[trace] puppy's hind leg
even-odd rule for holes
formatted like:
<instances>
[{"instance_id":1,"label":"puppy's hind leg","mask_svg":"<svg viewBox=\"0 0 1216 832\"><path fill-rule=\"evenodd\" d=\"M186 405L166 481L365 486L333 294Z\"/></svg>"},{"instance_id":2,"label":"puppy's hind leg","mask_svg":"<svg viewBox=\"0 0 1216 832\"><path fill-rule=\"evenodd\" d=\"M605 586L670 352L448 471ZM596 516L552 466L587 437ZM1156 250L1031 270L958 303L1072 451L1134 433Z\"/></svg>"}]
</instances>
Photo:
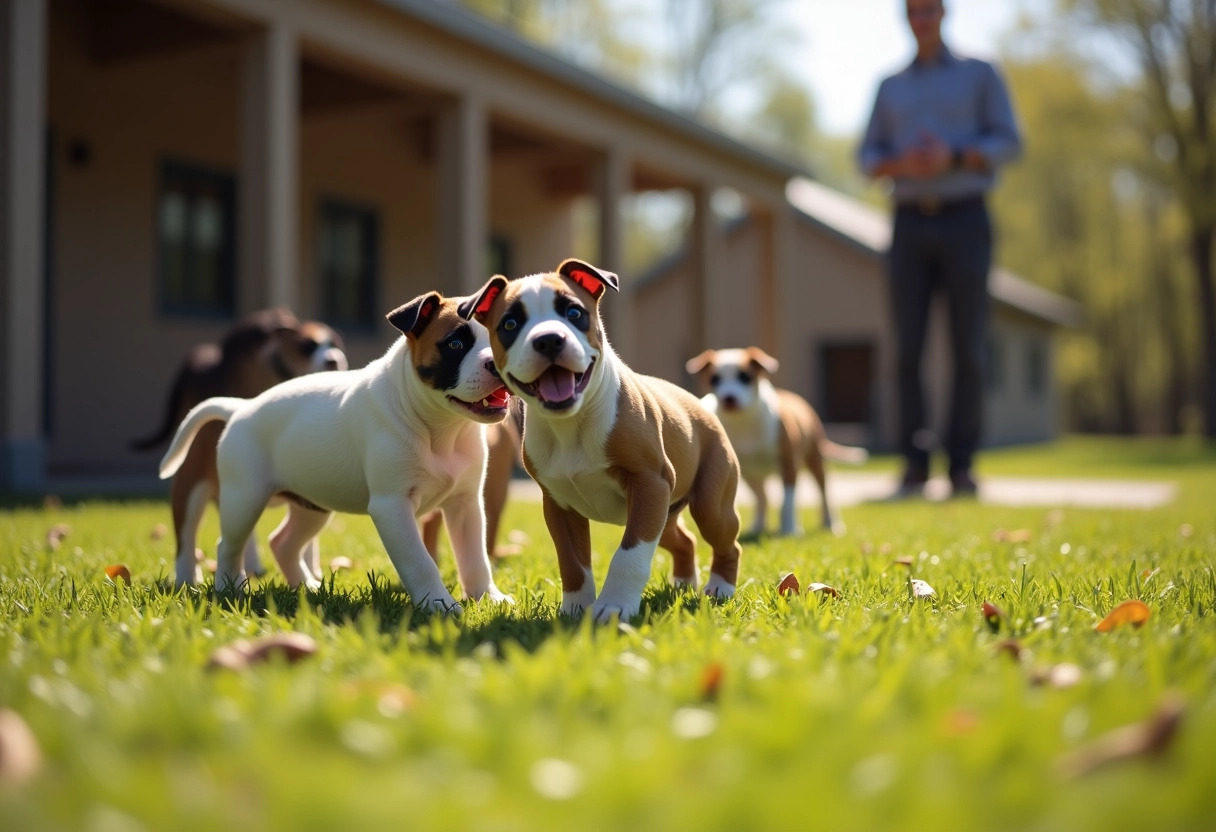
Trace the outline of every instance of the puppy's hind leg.
<instances>
[{"instance_id":1,"label":"puppy's hind leg","mask_svg":"<svg viewBox=\"0 0 1216 832\"><path fill-rule=\"evenodd\" d=\"M738 478L737 470L725 452L717 458L703 461L703 468L698 477L700 488L695 489L689 504L690 512L704 540L711 546L713 554L710 577L704 589L705 594L721 599L732 597L736 589L741 551L738 541L740 522L734 504Z\"/></svg>"},{"instance_id":2,"label":"puppy's hind leg","mask_svg":"<svg viewBox=\"0 0 1216 832\"><path fill-rule=\"evenodd\" d=\"M690 587L694 590L698 588L698 579L696 565L696 545L694 537L684 524L680 511L671 514L659 540L659 545L671 553L673 560L672 584L677 587Z\"/></svg>"},{"instance_id":3,"label":"puppy's hind leg","mask_svg":"<svg viewBox=\"0 0 1216 832\"><path fill-rule=\"evenodd\" d=\"M270 547L289 586L296 588L302 583L312 590L320 587L320 578L312 573L312 564L305 561L305 547L311 543L332 517L331 512L308 509L295 503L289 503L287 512L283 520L270 537Z\"/></svg>"},{"instance_id":4,"label":"puppy's hind leg","mask_svg":"<svg viewBox=\"0 0 1216 832\"><path fill-rule=\"evenodd\" d=\"M218 591L244 591L247 580L243 562L243 552L269 497L266 493L257 493L225 483L219 498L220 510L221 537L217 549L217 567L215 584Z\"/></svg>"},{"instance_id":5,"label":"puppy's hind leg","mask_svg":"<svg viewBox=\"0 0 1216 832\"><path fill-rule=\"evenodd\" d=\"M806 464L817 484L821 497L821 512L823 528L830 531L837 536L845 533L845 527L830 507L826 481L825 460L817 441L812 443L806 459Z\"/></svg>"},{"instance_id":6,"label":"puppy's hind leg","mask_svg":"<svg viewBox=\"0 0 1216 832\"><path fill-rule=\"evenodd\" d=\"M196 481L190 487L185 483L185 479L179 475L174 477L171 487L171 497L176 541L175 586L192 586L202 581L202 575L196 554L197 532L203 514L213 495L212 487L207 481Z\"/></svg>"},{"instance_id":7,"label":"puppy's hind leg","mask_svg":"<svg viewBox=\"0 0 1216 832\"><path fill-rule=\"evenodd\" d=\"M765 531L767 519L768 499L765 487L765 479L764 475L754 476L744 478L749 489L753 494L755 502L755 512L753 522L749 534L754 537L760 537Z\"/></svg>"}]
</instances>

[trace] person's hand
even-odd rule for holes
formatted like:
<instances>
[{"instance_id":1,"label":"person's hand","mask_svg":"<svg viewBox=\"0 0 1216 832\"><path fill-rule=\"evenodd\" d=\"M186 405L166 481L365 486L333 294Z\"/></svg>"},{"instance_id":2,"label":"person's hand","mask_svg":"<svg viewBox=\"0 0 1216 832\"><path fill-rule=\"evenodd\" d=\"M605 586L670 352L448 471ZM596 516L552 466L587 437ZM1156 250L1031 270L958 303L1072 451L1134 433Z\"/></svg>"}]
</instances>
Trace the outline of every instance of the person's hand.
<instances>
[{"instance_id":1,"label":"person's hand","mask_svg":"<svg viewBox=\"0 0 1216 832\"><path fill-rule=\"evenodd\" d=\"M952 167L953 151L949 145L938 136L928 131L922 131L917 145L904 156L905 175L918 179L933 179L945 173Z\"/></svg>"}]
</instances>

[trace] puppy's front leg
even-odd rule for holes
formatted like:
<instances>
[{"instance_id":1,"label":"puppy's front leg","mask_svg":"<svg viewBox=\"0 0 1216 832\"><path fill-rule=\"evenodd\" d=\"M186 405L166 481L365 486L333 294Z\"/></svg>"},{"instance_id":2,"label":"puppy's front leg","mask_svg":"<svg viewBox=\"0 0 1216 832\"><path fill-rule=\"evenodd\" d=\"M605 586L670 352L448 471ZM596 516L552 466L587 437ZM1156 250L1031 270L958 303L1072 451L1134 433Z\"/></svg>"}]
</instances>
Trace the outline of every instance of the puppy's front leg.
<instances>
[{"instance_id":1,"label":"puppy's front leg","mask_svg":"<svg viewBox=\"0 0 1216 832\"><path fill-rule=\"evenodd\" d=\"M554 501L547 491L543 491L543 511L547 527L556 549L562 583L563 597L560 612L566 615L579 615L594 604L596 596L595 582L591 564L590 529L588 520L577 513L563 508Z\"/></svg>"},{"instance_id":2,"label":"puppy's front leg","mask_svg":"<svg viewBox=\"0 0 1216 832\"><path fill-rule=\"evenodd\" d=\"M402 495L372 496L368 506L368 511L390 558L404 586L415 605L428 607L437 611L460 613L462 609L444 586L437 566L425 549L411 505Z\"/></svg>"},{"instance_id":3,"label":"puppy's front leg","mask_svg":"<svg viewBox=\"0 0 1216 832\"><path fill-rule=\"evenodd\" d=\"M501 592L494 583L487 551L482 505L476 493L462 493L453 494L443 505L443 518L448 527L461 584L466 596L478 600L484 596L496 603L514 603L513 598Z\"/></svg>"},{"instance_id":4,"label":"puppy's front leg","mask_svg":"<svg viewBox=\"0 0 1216 832\"><path fill-rule=\"evenodd\" d=\"M615 615L624 621L639 614L642 592L650 577L654 553L667 520L671 494L671 485L657 473L630 474L626 482L627 521L621 544L611 560L603 589L592 608L596 621L605 622Z\"/></svg>"}]
</instances>

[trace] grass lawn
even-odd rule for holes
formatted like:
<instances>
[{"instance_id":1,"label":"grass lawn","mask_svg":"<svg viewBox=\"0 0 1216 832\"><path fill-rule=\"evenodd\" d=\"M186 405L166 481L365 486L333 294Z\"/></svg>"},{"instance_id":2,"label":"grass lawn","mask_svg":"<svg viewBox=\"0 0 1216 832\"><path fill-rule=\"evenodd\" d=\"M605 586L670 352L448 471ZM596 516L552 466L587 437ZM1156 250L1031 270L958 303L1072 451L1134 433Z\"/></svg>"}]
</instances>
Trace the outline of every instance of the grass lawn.
<instances>
[{"instance_id":1,"label":"grass lawn","mask_svg":"<svg viewBox=\"0 0 1216 832\"><path fill-rule=\"evenodd\" d=\"M172 537L153 540L153 526L170 522L165 502L102 502L0 512L0 706L19 712L42 746L43 770L24 785L0 785L0 830L407 829L941 829L1014 830L1211 829L1216 821L1216 510L1216 449L1195 444L1070 440L1047 448L990 452L980 470L990 475L1142 477L1178 481L1179 501L1153 512L1001 508L971 502L874 504L845 509L848 536L766 540L745 546L740 592L723 606L668 588L669 559L660 552L641 618L621 629L560 620L556 565L538 505L509 505L505 526L530 537L523 554L500 563L497 582L519 602L510 610L470 604L459 621L414 614L366 517L339 517L321 537L325 561L341 554L354 562L319 593L291 593L273 573L237 608L213 602L205 591L170 591ZM1185 703L1180 728L1162 756L1112 764L1081 777L1067 777L1062 760L1114 728L1144 720L1172 697ZM305 632L318 642L317 654L292 665L276 660L241 673L205 669L213 650L234 640L283 631ZM1141 598L1153 613L1143 628L1093 629L1117 603ZM838 588L839 596L778 594L777 583L786 572ZM593 525L597 575L602 579L620 529ZM1039 673L1063 662L1080 669L1075 684L1035 684ZM991 632L979 609L988 600L1004 610L1000 633ZM131 567L132 585L110 583L103 568L118 561ZM47 541L48 529L63 522L71 531L54 552ZM1012 635L1025 649L1019 662L995 647ZM937 597L913 598L908 578L928 581ZM997 530L1027 530L1021 543L998 539ZM279 515L270 511L260 530L263 540ZM443 557L445 579L456 583L450 556ZM213 515L199 539L215 540Z\"/></svg>"}]
</instances>

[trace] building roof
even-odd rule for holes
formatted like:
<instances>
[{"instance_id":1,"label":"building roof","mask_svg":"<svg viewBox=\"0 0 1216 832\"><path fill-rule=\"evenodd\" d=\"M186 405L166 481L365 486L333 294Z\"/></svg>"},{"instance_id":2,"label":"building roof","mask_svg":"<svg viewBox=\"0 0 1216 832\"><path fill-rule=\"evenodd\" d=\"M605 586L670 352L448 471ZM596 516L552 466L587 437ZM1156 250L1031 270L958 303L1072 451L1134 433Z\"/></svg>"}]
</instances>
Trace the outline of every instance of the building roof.
<instances>
[{"instance_id":1,"label":"building roof","mask_svg":"<svg viewBox=\"0 0 1216 832\"><path fill-rule=\"evenodd\" d=\"M872 255L882 257L888 251L891 235L891 221L888 214L858 200L804 177L797 177L787 185L787 198L805 221ZM1078 327L1085 317L1080 304L1034 284L999 266L991 269L989 285L990 294L997 302L1059 326Z\"/></svg>"},{"instance_id":2,"label":"building roof","mask_svg":"<svg viewBox=\"0 0 1216 832\"><path fill-rule=\"evenodd\" d=\"M659 125L701 144L729 154L774 176L785 179L809 175L807 168L799 163L783 159L732 138L694 119L684 116L608 79L586 70L555 54L520 38L508 30L451 2L435 0L377 0L382 4L449 35L477 46L490 53L551 78L603 103Z\"/></svg>"}]
</instances>

